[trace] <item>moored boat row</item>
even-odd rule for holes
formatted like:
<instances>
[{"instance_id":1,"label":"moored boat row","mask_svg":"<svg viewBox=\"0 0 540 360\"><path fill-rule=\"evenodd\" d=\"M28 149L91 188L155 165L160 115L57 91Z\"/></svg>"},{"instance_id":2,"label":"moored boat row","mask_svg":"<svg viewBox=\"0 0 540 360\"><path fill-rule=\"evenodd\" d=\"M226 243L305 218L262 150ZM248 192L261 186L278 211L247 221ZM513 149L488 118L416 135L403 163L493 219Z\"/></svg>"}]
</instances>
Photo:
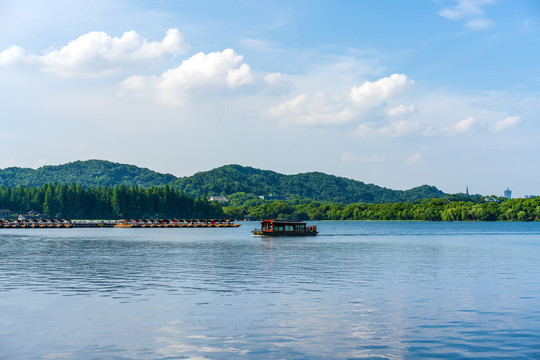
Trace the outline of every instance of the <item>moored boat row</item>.
<instances>
[{"instance_id":1,"label":"moored boat row","mask_svg":"<svg viewBox=\"0 0 540 360\"><path fill-rule=\"evenodd\" d=\"M165 219L153 220L149 219L113 220L62 220L54 219L32 220L0 220L0 228L114 228L206 228L228 228L241 226L232 220L222 219Z\"/></svg>"},{"instance_id":2,"label":"moored boat row","mask_svg":"<svg viewBox=\"0 0 540 360\"><path fill-rule=\"evenodd\" d=\"M69 220L47 219L42 220L0 220L0 228L69 228L73 227L73 223Z\"/></svg>"},{"instance_id":3,"label":"moored boat row","mask_svg":"<svg viewBox=\"0 0 540 360\"><path fill-rule=\"evenodd\" d=\"M240 226L239 224L235 224L233 220L219 219L172 219L150 220L141 219L137 220L121 220L117 221L114 227L121 228L152 228L156 227L161 228L218 228L222 227L227 228Z\"/></svg>"}]
</instances>

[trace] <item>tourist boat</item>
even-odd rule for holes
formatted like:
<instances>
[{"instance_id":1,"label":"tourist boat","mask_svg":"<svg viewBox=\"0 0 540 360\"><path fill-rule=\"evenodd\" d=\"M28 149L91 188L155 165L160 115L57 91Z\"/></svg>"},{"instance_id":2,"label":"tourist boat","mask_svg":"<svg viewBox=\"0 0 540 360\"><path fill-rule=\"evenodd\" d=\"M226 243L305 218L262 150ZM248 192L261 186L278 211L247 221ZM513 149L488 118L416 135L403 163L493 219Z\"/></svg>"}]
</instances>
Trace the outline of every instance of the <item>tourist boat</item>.
<instances>
[{"instance_id":1,"label":"tourist boat","mask_svg":"<svg viewBox=\"0 0 540 360\"><path fill-rule=\"evenodd\" d=\"M252 231L253 235L258 236L314 236L318 234L317 227L315 226L308 226L305 222L293 220L277 220L272 219L268 220L263 220L261 223L261 229L255 229Z\"/></svg>"},{"instance_id":2,"label":"tourist boat","mask_svg":"<svg viewBox=\"0 0 540 360\"><path fill-rule=\"evenodd\" d=\"M116 228L129 228L136 227L136 222L133 220L130 221L126 220L120 220L113 226Z\"/></svg>"}]
</instances>

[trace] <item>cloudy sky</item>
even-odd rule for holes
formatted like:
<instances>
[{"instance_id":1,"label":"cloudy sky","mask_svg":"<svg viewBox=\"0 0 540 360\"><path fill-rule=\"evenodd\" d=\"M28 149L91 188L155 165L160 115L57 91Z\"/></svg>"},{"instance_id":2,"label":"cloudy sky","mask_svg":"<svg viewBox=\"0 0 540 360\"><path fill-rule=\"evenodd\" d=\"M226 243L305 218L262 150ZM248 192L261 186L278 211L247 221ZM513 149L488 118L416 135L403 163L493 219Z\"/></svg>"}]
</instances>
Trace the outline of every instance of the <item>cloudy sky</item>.
<instances>
[{"instance_id":1,"label":"cloudy sky","mask_svg":"<svg viewBox=\"0 0 540 360\"><path fill-rule=\"evenodd\" d=\"M465 192L501 195L508 185L515 195L540 194L540 4L535 0L301 1L125 1L110 0L60 1L0 0L0 167L34 167L90 159L101 159L131 164L181 176L233 163L290 174L316 170L400 190L429 183L448 193Z\"/></svg>"}]
</instances>

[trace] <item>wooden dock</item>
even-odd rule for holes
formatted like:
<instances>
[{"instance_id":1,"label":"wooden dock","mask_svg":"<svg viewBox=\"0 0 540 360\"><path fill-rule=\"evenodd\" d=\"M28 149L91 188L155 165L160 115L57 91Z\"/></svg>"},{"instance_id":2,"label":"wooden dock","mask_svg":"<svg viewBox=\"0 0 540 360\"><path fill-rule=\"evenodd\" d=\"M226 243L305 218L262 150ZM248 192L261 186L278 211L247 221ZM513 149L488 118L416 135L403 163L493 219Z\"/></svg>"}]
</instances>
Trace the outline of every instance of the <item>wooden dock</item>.
<instances>
[{"instance_id":1,"label":"wooden dock","mask_svg":"<svg viewBox=\"0 0 540 360\"><path fill-rule=\"evenodd\" d=\"M65 229L70 228L227 228L240 227L233 220L219 219L162 219L154 220L150 219L110 220L68 220L44 219L42 220L0 220L0 228L61 228Z\"/></svg>"}]
</instances>

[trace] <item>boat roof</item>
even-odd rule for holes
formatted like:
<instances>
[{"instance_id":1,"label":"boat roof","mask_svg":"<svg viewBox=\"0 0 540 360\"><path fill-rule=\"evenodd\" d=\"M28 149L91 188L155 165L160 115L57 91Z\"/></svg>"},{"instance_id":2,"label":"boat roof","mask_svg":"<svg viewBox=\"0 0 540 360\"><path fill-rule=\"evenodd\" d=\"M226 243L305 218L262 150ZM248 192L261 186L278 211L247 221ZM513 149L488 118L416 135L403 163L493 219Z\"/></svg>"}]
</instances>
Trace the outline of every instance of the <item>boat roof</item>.
<instances>
[{"instance_id":1,"label":"boat roof","mask_svg":"<svg viewBox=\"0 0 540 360\"><path fill-rule=\"evenodd\" d=\"M276 224L286 224L284 225L291 224L306 224L305 222L297 220L283 220L269 219L267 220L263 220L263 222L270 222Z\"/></svg>"}]
</instances>

